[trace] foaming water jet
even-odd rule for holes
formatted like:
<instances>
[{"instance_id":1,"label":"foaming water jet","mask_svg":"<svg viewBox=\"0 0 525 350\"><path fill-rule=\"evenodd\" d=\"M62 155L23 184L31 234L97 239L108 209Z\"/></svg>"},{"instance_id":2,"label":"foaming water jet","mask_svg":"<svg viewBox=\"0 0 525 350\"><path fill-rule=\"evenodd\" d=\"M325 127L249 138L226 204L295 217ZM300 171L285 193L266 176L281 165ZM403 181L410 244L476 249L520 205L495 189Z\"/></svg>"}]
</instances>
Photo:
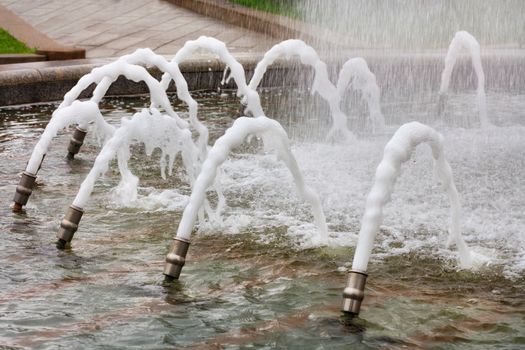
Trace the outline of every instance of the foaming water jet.
<instances>
[{"instance_id":1,"label":"foaming water jet","mask_svg":"<svg viewBox=\"0 0 525 350\"><path fill-rule=\"evenodd\" d=\"M473 35L465 31L458 31L455 35L450 44L445 59L445 67L442 73L440 89L439 89L438 112L439 116L443 113L447 98L447 94L453 69L462 49L466 49L471 58L472 65L475 71L477 78L477 103L480 122L482 129L490 125L487 115L485 88L485 77L481 61L480 45Z\"/></svg>"},{"instance_id":2,"label":"foaming water jet","mask_svg":"<svg viewBox=\"0 0 525 350\"><path fill-rule=\"evenodd\" d=\"M131 54L123 56L116 61L100 67L94 68L90 73L83 76L71 90L66 93L63 100L53 115L36 145L33 151L25 172L35 177L42 164L45 155L53 139L59 130L74 124L78 125L68 148L68 156L72 158L79 150L86 135L81 132L86 130L90 123L95 122L97 136L104 140L112 136L115 131L115 127L107 123L101 115L98 105L107 92L110 86L120 75L136 82L143 81L149 88L152 108L162 107L169 116L175 119L181 128L189 128L188 123L179 117L172 108L162 84L151 76L147 70L136 64L146 64L156 66L175 81L178 97L190 107L190 122L195 128L199 134L199 145L204 159L207 146L207 129L202 127L196 116L197 112L197 104L190 96L187 84L180 71L176 62L169 62L161 56L155 54L149 49L140 49ZM19 210L26 204L31 192L26 191L15 194L13 210ZM90 100L81 102L77 100L82 92L92 84L97 85Z\"/></svg>"},{"instance_id":3,"label":"foaming water jet","mask_svg":"<svg viewBox=\"0 0 525 350\"><path fill-rule=\"evenodd\" d=\"M260 83L268 67L280 57L290 58L294 56L298 56L302 64L311 66L315 72L314 80L312 84L311 91L312 96L317 92L329 105L332 118L332 125L327 138L334 138L336 134L341 134L344 140L353 140L355 137L347 126L347 116L342 112L340 107L341 101L340 95L335 85L330 81L326 64L320 58L315 50L300 40L294 39L290 39L275 45L270 50L266 52L263 58L257 65L249 84L252 89L256 89Z\"/></svg>"},{"instance_id":4,"label":"foaming water jet","mask_svg":"<svg viewBox=\"0 0 525 350\"><path fill-rule=\"evenodd\" d=\"M365 208L351 270L348 276L348 281L343 293L343 312L358 314L364 295L364 289L367 275L366 273L375 237L383 220L383 208L390 201L395 183L401 172L401 165L410 159L412 153L417 146L422 143L427 143L431 148L434 161L434 168L436 177L441 183L449 198L451 209L451 218L447 246L454 241L458 247L460 265L466 269L472 266L471 254L461 235L460 228L460 206L458 193L452 175L452 171L444 156L443 143L443 136L430 127L417 122L412 122L403 125L399 128L385 147L383 157L376 171L374 183L367 197Z\"/></svg>"},{"instance_id":5,"label":"foaming water jet","mask_svg":"<svg viewBox=\"0 0 525 350\"><path fill-rule=\"evenodd\" d=\"M218 139L208 153L208 157L202 165L202 169L193 186L189 202L184 210L172 247L166 258L164 274L170 278L178 278L185 261L185 256L193 227L197 218L198 210L202 205L205 198L206 191L213 183L219 167L227 158L232 149L242 144L249 135L256 135L261 137L266 148L277 152L278 157L283 161L290 171L294 179L295 184L301 197L310 204L314 218L320 234L319 240L323 244L327 239L327 227L325 218L318 195L306 185L295 158L290 149L289 140L285 131L278 122L263 116L254 118L242 117L237 119L231 127Z\"/></svg>"},{"instance_id":6,"label":"foaming water jet","mask_svg":"<svg viewBox=\"0 0 525 350\"><path fill-rule=\"evenodd\" d=\"M356 57L345 62L341 69L337 83L337 90L342 99L342 97L348 87L361 91L362 99L366 100L368 107L372 131L374 133L382 130L385 126L385 122L384 117L381 111L380 100L380 90L377 84L375 75L370 70L365 60L360 57Z\"/></svg>"},{"instance_id":7,"label":"foaming water jet","mask_svg":"<svg viewBox=\"0 0 525 350\"><path fill-rule=\"evenodd\" d=\"M57 235L58 241L70 242L78 227L79 222L82 215L74 215L79 211L83 211L93 190L96 180L108 170L110 161L118 155L119 167L122 177L119 187L124 188L123 192L129 201L136 197L138 179L128 170L127 163L130 157L129 147L134 143L145 143L146 154L151 155L154 149L158 148L162 151L160 163L162 175L165 179L166 158L169 158L167 167L170 174L176 157L180 152L184 168L192 183L195 177L198 151L191 138L191 132L187 129L181 129L175 119L166 115L162 115L157 109L143 109L140 113L136 113L132 118L122 118L121 125L103 147L88 175L81 185L78 193L66 216L61 223L61 227ZM73 214L70 213L73 207Z\"/></svg>"}]
</instances>

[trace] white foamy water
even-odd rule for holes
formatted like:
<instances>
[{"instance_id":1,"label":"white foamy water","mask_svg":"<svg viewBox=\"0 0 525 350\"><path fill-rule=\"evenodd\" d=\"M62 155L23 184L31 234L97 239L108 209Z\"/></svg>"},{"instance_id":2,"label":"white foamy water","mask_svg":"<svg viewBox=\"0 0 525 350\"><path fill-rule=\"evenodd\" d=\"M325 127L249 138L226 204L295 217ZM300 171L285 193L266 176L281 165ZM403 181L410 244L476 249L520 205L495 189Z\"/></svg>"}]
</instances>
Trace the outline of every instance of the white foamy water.
<instances>
[{"instance_id":1,"label":"white foamy water","mask_svg":"<svg viewBox=\"0 0 525 350\"><path fill-rule=\"evenodd\" d=\"M476 260L488 258L488 265L502 265L506 276L512 277L525 272L525 216L522 209L525 201L525 183L522 175L525 168L525 158L521 152L525 127L490 128L487 132L471 129L450 129L440 130L445 136L445 154L452 168L462 207L461 231ZM235 155L223 165L224 172L220 182L228 202L223 215L225 225L232 229L224 231L218 227L206 226L205 231L237 233L245 230L284 226L289 237L305 248L313 246L312 239L315 232L311 225L312 216L295 191L293 181L286 168L271 155L260 153ZM458 254L456 248L446 249L450 216L450 203L446 194L434 178L432 157L425 146L415 150L410 160L401 167L402 172L396 183L391 202L385 207L383 223L374 244L371 261L389 256L413 252L444 257L454 265ZM361 140L353 147L320 143L294 144L293 151L308 183L320 196L329 228L329 246L355 246L365 206L365 199L372 186L375 171L389 137L383 136L368 140Z\"/></svg>"}]
</instances>

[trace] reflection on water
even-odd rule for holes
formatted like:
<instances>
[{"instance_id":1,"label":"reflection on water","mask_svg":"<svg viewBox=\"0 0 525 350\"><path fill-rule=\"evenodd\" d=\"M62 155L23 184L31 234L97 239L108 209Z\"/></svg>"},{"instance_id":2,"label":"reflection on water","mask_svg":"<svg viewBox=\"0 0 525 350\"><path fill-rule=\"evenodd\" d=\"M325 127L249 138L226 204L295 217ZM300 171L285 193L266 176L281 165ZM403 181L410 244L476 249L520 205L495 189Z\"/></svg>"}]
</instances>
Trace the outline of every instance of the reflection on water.
<instances>
[{"instance_id":1,"label":"reflection on water","mask_svg":"<svg viewBox=\"0 0 525 350\"><path fill-rule=\"evenodd\" d=\"M398 183L374 251L363 309L359 319L342 319L339 305L366 195L384 144L395 128L372 138L362 137L357 145L327 145L322 142L330 117L320 118L311 111L322 111L322 103L313 99L314 109L307 103L312 97L296 91L264 93L262 99L269 116L278 116L293 137L294 151L309 183L319 191L326 211L332 243L329 247L313 247L307 240L314 227L307 207L297 198L289 175L273 155L264 155L255 139L238 151L225 163L222 181L229 207L221 224L202 224L193 241L180 282L165 283L162 276L163 260L190 190L177 172L165 181L160 178L157 153L149 160L138 145L131 160L131 170L140 177L141 195L137 203L124 207L114 204L109 190L119 182L115 167L98 183L70 250L58 251L54 246L58 223L101 148L89 138L78 158L69 163L65 157L70 132L62 131L53 144L39 176L39 183L23 214L12 214L8 207L20 172L55 106L47 105L0 109L0 192L1 264L0 273L0 345L33 348L148 348L185 347L198 349L223 347L364 349L389 348L466 348L495 347L518 348L525 345L525 274L525 247L523 209L525 158L523 154L523 95L488 93L489 116L499 127L486 134L468 126L468 116L476 114L471 93L452 97L447 112L452 121L466 115L462 125L449 126L431 119L429 101L424 95L415 103L384 101L386 121L395 124L420 117L441 129L448 143L446 148L464 205L464 229L469 245L492 258L491 265L478 272L456 270L454 251L444 249L448 208L446 197L433 185L428 149L418 150ZM232 121L240 107L234 95L199 94L200 112L215 140ZM112 123L149 103L146 97L109 99L103 112ZM367 111L353 108L356 120Z\"/></svg>"}]
</instances>

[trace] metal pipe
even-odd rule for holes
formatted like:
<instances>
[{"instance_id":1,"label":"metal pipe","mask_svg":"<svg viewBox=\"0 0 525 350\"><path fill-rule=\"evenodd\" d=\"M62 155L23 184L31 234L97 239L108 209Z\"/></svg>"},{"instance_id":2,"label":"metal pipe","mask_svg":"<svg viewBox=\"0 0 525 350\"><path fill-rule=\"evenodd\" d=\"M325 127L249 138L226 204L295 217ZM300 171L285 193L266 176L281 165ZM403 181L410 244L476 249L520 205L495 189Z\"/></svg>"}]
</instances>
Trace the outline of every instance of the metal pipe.
<instances>
[{"instance_id":1,"label":"metal pipe","mask_svg":"<svg viewBox=\"0 0 525 350\"><path fill-rule=\"evenodd\" d=\"M84 212L82 208L71 205L68 209L64 218L61 222L59 230L57 234L58 241L56 246L60 249L63 249L67 243L71 242L75 232L77 231L79 223Z\"/></svg>"},{"instance_id":2,"label":"metal pipe","mask_svg":"<svg viewBox=\"0 0 525 350\"><path fill-rule=\"evenodd\" d=\"M87 131L77 126L74 131L69 144L68 149L68 153L67 158L69 159L73 159L76 154L78 154L87 133Z\"/></svg>"},{"instance_id":3,"label":"metal pipe","mask_svg":"<svg viewBox=\"0 0 525 350\"><path fill-rule=\"evenodd\" d=\"M36 180L36 174L32 174L28 172L24 171L16 188L16 191L13 199L14 203L13 207L13 211L17 212L21 210L24 205L26 205L31 194Z\"/></svg>"},{"instance_id":4,"label":"metal pipe","mask_svg":"<svg viewBox=\"0 0 525 350\"><path fill-rule=\"evenodd\" d=\"M348 313L354 315L358 315L360 311L361 304L364 297L364 292L367 275L365 272L354 270L350 270L348 274L348 279L347 284L343 292L343 304L342 306L343 312Z\"/></svg>"},{"instance_id":5,"label":"metal pipe","mask_svg":"<svg viewBox=\"0 0 525 350\"><path fill-rule=\"evenodd\" d=\"M173 244L169 253L166 257L166 262L164 270L164 275L171 279L178 279L180 275L182 268L185 263L185 259L190 244L189 240L184 239L175 237Z\"/></svg>"}]
</instances>

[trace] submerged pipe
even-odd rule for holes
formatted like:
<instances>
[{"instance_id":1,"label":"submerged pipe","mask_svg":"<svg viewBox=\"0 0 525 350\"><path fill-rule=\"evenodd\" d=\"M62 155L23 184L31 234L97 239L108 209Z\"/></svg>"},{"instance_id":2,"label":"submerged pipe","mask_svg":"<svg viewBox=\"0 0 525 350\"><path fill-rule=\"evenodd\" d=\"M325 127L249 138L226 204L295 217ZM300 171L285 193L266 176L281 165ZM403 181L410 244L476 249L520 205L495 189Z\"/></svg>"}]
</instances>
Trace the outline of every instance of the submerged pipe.
<instances>
[{"instance_id":1,"label":"submerged pipe","mask_svg":"<svg viewBox=\"0 0 525 350\"><path fill-rule=\"evenodd\" d=\"M183 267L185 263L185 259L189 248L190 242L189 240L175 236L173 244L170 251L166 257L166 262L163 274L169 279L178 279L181 273Z\"/></svg>"},{"instance_id":2,"label":"submerged pipe","mask_svg":"<svg viewBox=\"0 0 525 350\"><path fill-rule=\"evenodd\" d=\"M72 239L74 235L78 228L79 223L84 212L83 209L72 204L68 209L64 218L61 222L59 230L57 234L58 241L57 242L57 247L62 250Z\"/></svg>"},{"instance_id":3,"label":"submerged pipe","mask_svg":"<svg viewBox=\"0 0 525 350\"><path fill-rule=\"evenodd\" d=\"M347 284L343 292L343 301L342 310L346 313L354 315L358 315L359 314L362 301L364 298L364 291L365 287L366 279L368 275L364 272L356 270L349 270Z\"/></svg>"},{"instance_id":4,"label":"submerged pipe","mask_svg":"<svg viewBox=\"0 0 525 350\"><path fill-rule=\"evenodd\" d=\"M26 205L31 194L36 180L36 174L34 174L24 171L16 188L16 191L13 199L14 203L13 207L13 211L17 212L21 211L23 206Z\"/></svg>"},{"instance_id":5,"label":"submerged pipe","mask_svg":"<svg viewBox=\"0 0 525 350\"><path fill-rule=\"evenodd\" d=\"M77 126L74 131L69 143L68 150L67 158L69 159L73 159L76 154L78 154L81 147L82 146L87 133L87 130L85 130Z\"/></svg>"}]
</instances>

